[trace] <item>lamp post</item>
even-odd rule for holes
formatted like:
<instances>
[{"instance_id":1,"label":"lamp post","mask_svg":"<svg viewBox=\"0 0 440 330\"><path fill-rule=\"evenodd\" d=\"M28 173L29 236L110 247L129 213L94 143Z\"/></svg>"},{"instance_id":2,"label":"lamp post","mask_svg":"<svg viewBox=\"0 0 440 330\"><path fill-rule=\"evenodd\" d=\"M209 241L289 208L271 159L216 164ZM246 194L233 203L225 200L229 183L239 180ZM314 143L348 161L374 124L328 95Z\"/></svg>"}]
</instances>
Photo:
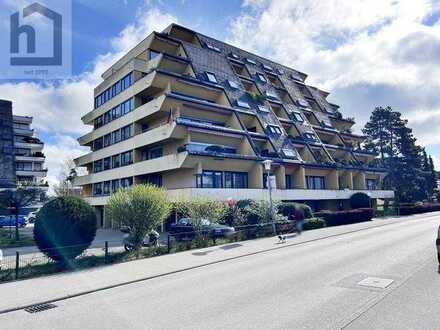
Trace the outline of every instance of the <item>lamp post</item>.
<instances>
[{"instance_id":1,"label":"lamp post","mask_svg":"<svg viewBox=\"0 0 440 330\"><path fill-rule=\"evenodd\" d=\"M273 209L272 190L272 186L271 182L270 173L272 162L272 160L267 159L262 162L264 166L264 168L267 174L267 185L269 192L270 212L270 220L271 220L274 233L275 235L276 233L276 226L274 222L273 215Z\"/></svg>"}]
</instances>

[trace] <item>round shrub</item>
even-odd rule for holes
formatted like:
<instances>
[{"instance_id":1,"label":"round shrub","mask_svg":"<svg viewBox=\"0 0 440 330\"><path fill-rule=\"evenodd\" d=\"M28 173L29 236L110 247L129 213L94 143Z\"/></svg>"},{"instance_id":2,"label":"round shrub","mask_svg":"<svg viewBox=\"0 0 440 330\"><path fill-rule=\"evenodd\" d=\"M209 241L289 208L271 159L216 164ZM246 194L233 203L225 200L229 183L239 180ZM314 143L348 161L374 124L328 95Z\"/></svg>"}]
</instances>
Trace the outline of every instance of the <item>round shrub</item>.
<instances>
[{"instance_id":1,"label":"round shrub","mask_svg":"<svg viewBox=\"0 0 440 330\"><path fill-rule=\"evenodd\" d=\"M285 216L290 217L295 215L295 211L299 209L301 209L304 215L304 218L307 219L313 218L313 213L310 207L306 204L304 204L291 202L289 203L281 203L278 208L278 212Z\"/></svg>"},{"instance_id":2,"label":"round shrub","mask_svg":"<svg viewBox=\"0 0 440 330\"><path fill-rule=\"evenodd\" d=\"M370 198L367 194L360 192L353 194L350 198L350 204L352 209L363 208L369 208L371 204L370 203Z\"/></svg>"},{"instance_id":3,"label":"round shrub","mask_svg":"<svg viewBox=\"0 0 440 330\"><path fill-rule=\"evenodd\" d=\"M75 258L88 248L95 237L97 228L95 211L90 205L78 197L67 196L56 198L44 205L37 214L34 227L34 239L39 249L46 255L53 260L59 262L64 263Z\"/></svg>"}]
</instances>

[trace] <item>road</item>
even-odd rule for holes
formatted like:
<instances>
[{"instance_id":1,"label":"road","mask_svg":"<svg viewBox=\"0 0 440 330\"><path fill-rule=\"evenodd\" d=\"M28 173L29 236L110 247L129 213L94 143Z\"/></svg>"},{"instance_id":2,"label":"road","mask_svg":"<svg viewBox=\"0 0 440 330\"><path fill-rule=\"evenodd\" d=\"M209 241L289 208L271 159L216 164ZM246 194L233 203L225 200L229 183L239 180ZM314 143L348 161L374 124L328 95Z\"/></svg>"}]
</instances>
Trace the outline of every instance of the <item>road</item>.
<instances>
[{"instance_id":1,"label":"road","mask_svg":"<svg viewBox=\"0 0 440 330\"><path fill-rule=\"evenodd\" d=\"M291 246L243 257L115 288L55 302L56 308L34 314L20 310L0 315L1 328L10 329L227 329L440 329L440 276L437 272L436 255L434 244L440 216L427 215L415 219ZM389 285L384 288L362 286L358 283L371 277L379 278Z\"/></svg>"}]
</instances>

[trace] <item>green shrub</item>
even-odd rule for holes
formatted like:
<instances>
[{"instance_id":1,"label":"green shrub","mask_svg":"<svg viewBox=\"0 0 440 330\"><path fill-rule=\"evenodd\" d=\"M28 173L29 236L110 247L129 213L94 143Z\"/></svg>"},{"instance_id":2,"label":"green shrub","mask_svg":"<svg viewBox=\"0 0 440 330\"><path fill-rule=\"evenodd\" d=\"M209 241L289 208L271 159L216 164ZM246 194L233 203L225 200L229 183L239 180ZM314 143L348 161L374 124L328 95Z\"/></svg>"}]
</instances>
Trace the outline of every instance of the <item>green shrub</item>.
<instances>
[{"instance_id":1,"label":"green shrub","mask_svg":"<svg viewBox=\"0 0 440 330\"><path fill-rule=\"evenodd\" d=\"M96 221L96 216L93 208L81 199L73 196L65 196L54 199L43 206L37 214L34 227L34 236L36 244L43 253L53 260L58 262L65 263L81 254L84 250L88 248L95 237L97 228Z\"/></svg>"},{"instance_id":2,"label":"green shrub","mask_svg":"<svg viewBox=\"0 0 440 330\"><path fill-rule=\"evenodd\" d=\"M169 214L171 210L171 205L168 199L165 189L149 184L137 184L126 190L121 189L111 195L106 206L106 211L109 218L119 225L123 225L128 227L130 231L130 238L136 250L140 248L143 240L147 234L163 221Z\"/></svg>"},{"instance_id":3,"label":"green shrub","mask_svg":"<svg viewBox=\"0 0 440 330\"><path fill-rule=\"evenodd\" d=\"M310 230L322 228L326 226L324 219L320 218L309 218L304 221L303 228L305 230Z\"/></svg>"},{"instance_id":4,"label":"green shrub","mask_svg":"<svg viewBox=\"0 0 440 330\"><path fill-rule=\"evenodd\" d=\"M354 193L350 198L350 205L352 209L366 208L370 208L371 207L371 203L370 198L367 194L360 192L356 193Z\"/></svg>"},{"instance_id":5,"label":"green shrub","mask_svg":"<svg viewBox=\"0 0 440 330\"><path fill-rule=\"evenodd\" d=\"M303 210L304 218L307 219L313 218L313 213L311 208L306 204L296 203L292 202L288 202L286 203L281 203L278 207L278 212L287 217L291 216L295 214L295 210L299 209Z\"/></svg>"},{"instance_id":6,"label":"green shrub","mask_svg":"<svg viewBox=\"0 0 440 330\"><path fill-rule=\"evenodd\" d=\"M324 219L327 226L334 226L350 224L366 221L370 221L374 215L374 210L370 208L362 208L364 209L359 209L340 211L322 211L314 214Z\"/></svg>"}]
</instances>

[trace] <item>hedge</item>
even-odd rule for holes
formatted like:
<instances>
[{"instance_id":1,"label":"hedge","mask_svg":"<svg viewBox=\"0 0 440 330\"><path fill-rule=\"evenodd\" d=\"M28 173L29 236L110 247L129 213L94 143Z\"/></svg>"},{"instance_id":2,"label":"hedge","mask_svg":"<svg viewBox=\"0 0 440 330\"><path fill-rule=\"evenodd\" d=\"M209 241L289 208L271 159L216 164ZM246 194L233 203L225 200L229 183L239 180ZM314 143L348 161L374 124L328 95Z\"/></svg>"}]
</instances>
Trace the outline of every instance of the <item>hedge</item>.
<instances>
[{"instance_id":1,"label":"hedge","mask_svg":"<svg viewBox=\"0 0 440 330\"><path fill-rule=\"evenodd\" d=\"M353 194L350 198L350 205L352 209L367 208L369 208L371 205L371 201L370 197L366 194L362 192L360 192Z\"/></svg>"},{"instance_id":2,"label":"hedge","mask_svg":"<svg viewBox=\"0 0 440 330\"><path fill-rule=\"evenodd\" d=\"M358 209L339 211L322 211L314 214L315 216L323 218L327 226L334 226L350 224L367 221L369 221L373 218L374 214L374 210L370 208L362 208Z\"/></svg>"},{"instance_id":3,"label":"hedge","mask_svg":"<svg viewBox=\"0 0 440 330\"><path fill-rule=\"evenodd\" d=\"M428 203L424 204L414 204L416 205L401 204L399 209L400 215L408 215L424 213L431 212L440 211L440 203L435 203L437 204L431 203Z\"/></svg>"}]
</instances>

